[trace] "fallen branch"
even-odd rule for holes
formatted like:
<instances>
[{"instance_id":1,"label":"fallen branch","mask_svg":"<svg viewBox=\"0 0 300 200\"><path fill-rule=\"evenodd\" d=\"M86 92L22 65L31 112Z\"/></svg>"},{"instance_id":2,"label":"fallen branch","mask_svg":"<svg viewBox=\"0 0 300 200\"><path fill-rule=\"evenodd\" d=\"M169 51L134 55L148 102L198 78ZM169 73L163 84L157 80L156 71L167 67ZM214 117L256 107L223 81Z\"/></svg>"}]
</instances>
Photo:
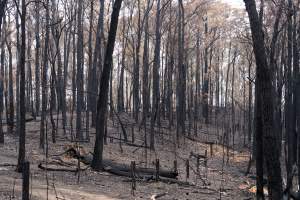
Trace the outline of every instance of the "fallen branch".
<instances>
[{"instance_id":1,"label":"fallen branch","mask_svg":"<svg viewBox=\"0 0 300 200\"><path fill-rule=\"evenodd\" d=\"M160 194L156 194L151 196L151 200L155 200L168 194L166 193L162 193Z\"/></svg>"},{"instance_id":2,"label":"fallen branch","mask_svg":"<svg viewBox=\"0 0 300 200\"><path fill-rule=\"evenodd\" d=\"M131 177L131 168L129 165L116 163L110 160L103 160L102 162L104 171L120 176ZM59 155L67 154L72 157L78 160L86 165L90 165L91 164L93 159L93 155L91 154L83 155L78 152L75 148L69 148L69 149L64 152L64 153ZM156 175L156 170L152 168L147 168L137 167L136 169L136 173L138 177L139 178L146 179L153 178L151 177ZM160 169L159 172L159 176L172 179L176 179L178 175L178 172L176 172L169 170L164 169Z\"/></svg>"},{"instance_id":3,"label":"fallen branch","mask_svg":"<svg viewBox=\"0 0 300 200\"><path fill-rule=\"evenodd\" d=\"M0 167L16 167L17 165L16 164L4 163L5 164L0 164Z\"/></svg>"},{"instance_id":4,"label":"fallen branch","mask_svg":"<svg viewBox=\"0 0 300 200\"><path fill-rule=\"evenodd\" d=\"M113 107L112 105L111 107L112 109L115 114L116 115L120 125L121 125L121 127L124 137L125 141L128 141L127 132L126 134L126 129L125 129L123 124L118 114Z\"/></svg>"}]
</instances>

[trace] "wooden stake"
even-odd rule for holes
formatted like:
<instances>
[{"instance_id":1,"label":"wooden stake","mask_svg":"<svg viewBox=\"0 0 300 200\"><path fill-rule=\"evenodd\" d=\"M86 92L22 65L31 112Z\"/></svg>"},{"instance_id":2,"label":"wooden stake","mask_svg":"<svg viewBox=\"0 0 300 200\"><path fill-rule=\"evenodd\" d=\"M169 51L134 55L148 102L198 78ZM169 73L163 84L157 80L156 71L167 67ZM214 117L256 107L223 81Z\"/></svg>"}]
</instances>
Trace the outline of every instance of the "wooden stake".
<instances>
[{"instance_id":1,"label":"wooden stake","mask_svg":"<svg viewBox=\"0 0 300 200\"><path fill-rule=\"evenodd\" d=\"M205 167L207 167L207 150L205 150L205 154L204 163Z\"/></svg>"},{"instance_id":2,"label":"wooden stake","mask_svg":"<svg viewBox=\"0 0 300 200\"><path fill-rule=\"evenodd\" d=\"M189 177L189 160L186 160L186 181Z\"/></svg>"},{"instance_id":3,"label":"wooden stake","mask_svg":"<svg viewBox=\"0 0 300 200\"><path fill-rule=\"evenodd\" d=\"M210 152L212 158L213 155L213 143L210 143Z\"/></svg>"},{"instance_id":4,"label":"wooden stake","mask_svg":"<svg viewBox=\"0 0 300 200\"><path fill-rule=\"evenodd\" d=\"M159 159L156 159L156 181L160 180L159 179Z\"/></svg>"},{"instance_id":5,"label":"wooden stake","mask_svg":"<svg viewBox=\"0 0 300 200\"><path fill-rule=\"evenodd\" d=\"M201 157L197 156L197 172L199 175L199 168L200 162L200 158Z\"/></svg>"},{"instance_id":6,"label":"wooden stake","mask_svg":"<svg viewBox=\"0 0 300 200\"><path fill-rule=\"evenodd\" d=\"M134 129L134 125L132 125L132 143L136 142L135 141Z\"/></svg>"},{"instance_id":7,"label":"wooden stake","mask_svg":"<svg viewBox=\"0 0 300 200\"><path fill-rule=\"evenodd\" d=\"M131 192L133 196L135 195L134 191L136 190L136 181L135 176L136 166L135 161L131 161L131 177L132 179Z\"/></svg>"},{"instance_id":8,"label":"wooden stake","mask_svg":"<svg viewBox=\"0 0 300 200\"><path fill-rule=\"evenodd\" d=\"M174 160L174 171L175 173L178 172L177 165L177 160Z\"/></svg>"}]
</instances>

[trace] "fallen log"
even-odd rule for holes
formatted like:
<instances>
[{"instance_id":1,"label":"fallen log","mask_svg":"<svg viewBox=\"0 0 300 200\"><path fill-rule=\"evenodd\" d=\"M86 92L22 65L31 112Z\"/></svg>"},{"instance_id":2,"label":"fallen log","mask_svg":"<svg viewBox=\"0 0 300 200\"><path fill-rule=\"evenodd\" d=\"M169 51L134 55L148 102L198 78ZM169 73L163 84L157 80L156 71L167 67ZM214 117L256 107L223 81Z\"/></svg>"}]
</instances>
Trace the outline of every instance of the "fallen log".
<instances>
[{"instance_id":1,"label":"fallen log","mask_svg":"<svg viewBox=\"0 0 300 200\"><path fill-rule=\"evenodd\" d=\"M50 171L65 172L72 172L77 173L79 170L77 167L76 169L70 168L59 168L59 167L57 168L45 166L41 163L39 163L38 168L43 170ZM83 169L79 169L81 170L79 171L85 171L87 168Z\"/></svg>"},{"instance_id":2,"label":"fallen log","mask_svg":"<svg viewBox=\"0 0 300 200\"><path fill-rule=\"evenodd\" d=\"M2 163L4 164L0 164L0 167L15 167L18 165L9 163Z\"/></svg>"},{"instance_id":3,"label":"fallen log","mask_svg":"<svg viewBox=\"0 0 300 200\"><path fill-rule=\"evenodd\" d=\"M131 167L128 165L115 163L109 160L103 160L103 164L104 170L113 174L122 176L131 177ZM136 167L136 173L138 177L145 179L151 178L151 177L155 176L156 172L156 170L152 168L148 168ZM176 179L179 173L164 169L160 169L159 172L159 176L167 178Z\"/></svg>"},{"instance_id":4,"label":"fallen log","mask_svg":"<svg viewBox=\"0 0 300 200\"><path fill-rule=\"evenodd\" d=\"M106 171L113 174L121 176L131 177L131 169L130 165L116 163L110 160L102 160L104 171ZM64 151L74 158L78 159L81 162L89 166L92 162L93 156L92 154L82 155L79 154L76 149L72 148L71 148L66 151ZM155 176L156 172L156 170L152 168L147 168L137 167L136 170L137 175L141 177L148 177ZM160 169L159 172L159 176L174 179L176 179L178 175L178 172L176 172L169 170L164 169Z\"/></svg>"}]
</instances>

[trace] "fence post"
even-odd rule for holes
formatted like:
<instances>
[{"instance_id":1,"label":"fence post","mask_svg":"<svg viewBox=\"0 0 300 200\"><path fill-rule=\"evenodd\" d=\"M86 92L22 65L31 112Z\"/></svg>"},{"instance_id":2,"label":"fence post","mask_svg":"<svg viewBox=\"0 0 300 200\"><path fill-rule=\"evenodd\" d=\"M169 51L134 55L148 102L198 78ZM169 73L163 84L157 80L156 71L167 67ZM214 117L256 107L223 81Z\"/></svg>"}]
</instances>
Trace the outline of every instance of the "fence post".
<instances>
[{"instance_id":1,"label":"fence post","mask_svg":"<svg viewBox=\"0 0 300 200\"><path fill-rule=\"evenodd\" d=\"M159 159L156 159L156 181L160 180L159 179Z\"/></svg>"},{"instance_id":2,"label":"fence post","mask_svg":"<svg viewBox=\"0 0 300 200\"><path fill-rule=\"evenodd\" d=\"M189 177L189 160L186 160L186 181Z\"/></svg>"},{"instance_id":3,"label":"fence post","mask_svg":"<svg viewBox=\"0 0 300 200\"><path fill-rule=\"evenodd\" d=\"M131 192L133 196L135 195L134 191L136 190L136 183L135 174L136 166L135 161L131 161L131 177L132 179Z\"/></svg>"}]
</instances>

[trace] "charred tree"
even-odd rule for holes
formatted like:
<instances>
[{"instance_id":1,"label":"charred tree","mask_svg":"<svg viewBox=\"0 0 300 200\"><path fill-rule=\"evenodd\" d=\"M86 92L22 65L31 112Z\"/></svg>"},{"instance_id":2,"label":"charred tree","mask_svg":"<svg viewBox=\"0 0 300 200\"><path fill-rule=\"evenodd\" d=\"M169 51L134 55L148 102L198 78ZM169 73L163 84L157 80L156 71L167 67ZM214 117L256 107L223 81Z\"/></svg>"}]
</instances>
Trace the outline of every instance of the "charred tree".
<instances>
[{"instance_id":1,"label":"charred tree","mask_svg":"<svg viewBox=\"0 0 300 200\"><path fill-rule=\"evenodd\" d=\"M256 111L255 115L256 121L256 131L257 143L261 143L264 148L263 151L264 159L266 164L268 181L268 188L270 199L282 199L282 182L280 160L280 153L277 147L278 141L278 137L273 132L273 114L273 106L274 108L272 92L273 88L272 83L272 72L268 63L266 53L266 49L264 45L264 39L262 26L256 8L256 4L254 0L244 0L249 18L251 31L252 33L253 46L256 62L256 96L258 103L256 103ZM264 174L259 170L263 169L257 169L258 180ZM258 193L256 198L261 199L263 198L263 193ZM263 160L257 160L257 162L263 162ZM257 182L261 184L262 182ZM257 186L258 188L262 186ZM262 163L260 163L261 167Z\"/></svg>"},{"instance_id":2,"label":"charred tree","mask_svg":"<svg viewBox=\"0 0 300 200\"><path fill-rule=\"evenodd\" d=\"M108 94L109 86L110 72L112 69L112 57L114 49L117 30L119 17L119 13L121 8L122 0L115 0L113 7L113 10L111 15L111 19L109 32L106 50L103 69L100 84L100 90L98 98L97 106L96 125L96 138L94 148L94 154L91 166L95 170L99 170L103 167L102 163L103 159L103 147L105 128L106 118L107 112Z\"/></svg>"},{"instance_id":3,"label":"charred tree","mask_svg":"<svg viewBox=\"0 0 300 200\"><path fill-rule=\"evenodd\" d=\"M24 161L25 163L25 151L26 153L25 146L26 133L25 126L25 116L26 112L25 103L25 71L26 41L26 31L25 27L26 23L26 1L22 0L21 11L21 46L20 59L18 64L20 69L20 111L19 109L20 115L20 125L19 146L19 150L18 159L17 170L18 172L22 172Z\"/></svg>"}]
</instances>

